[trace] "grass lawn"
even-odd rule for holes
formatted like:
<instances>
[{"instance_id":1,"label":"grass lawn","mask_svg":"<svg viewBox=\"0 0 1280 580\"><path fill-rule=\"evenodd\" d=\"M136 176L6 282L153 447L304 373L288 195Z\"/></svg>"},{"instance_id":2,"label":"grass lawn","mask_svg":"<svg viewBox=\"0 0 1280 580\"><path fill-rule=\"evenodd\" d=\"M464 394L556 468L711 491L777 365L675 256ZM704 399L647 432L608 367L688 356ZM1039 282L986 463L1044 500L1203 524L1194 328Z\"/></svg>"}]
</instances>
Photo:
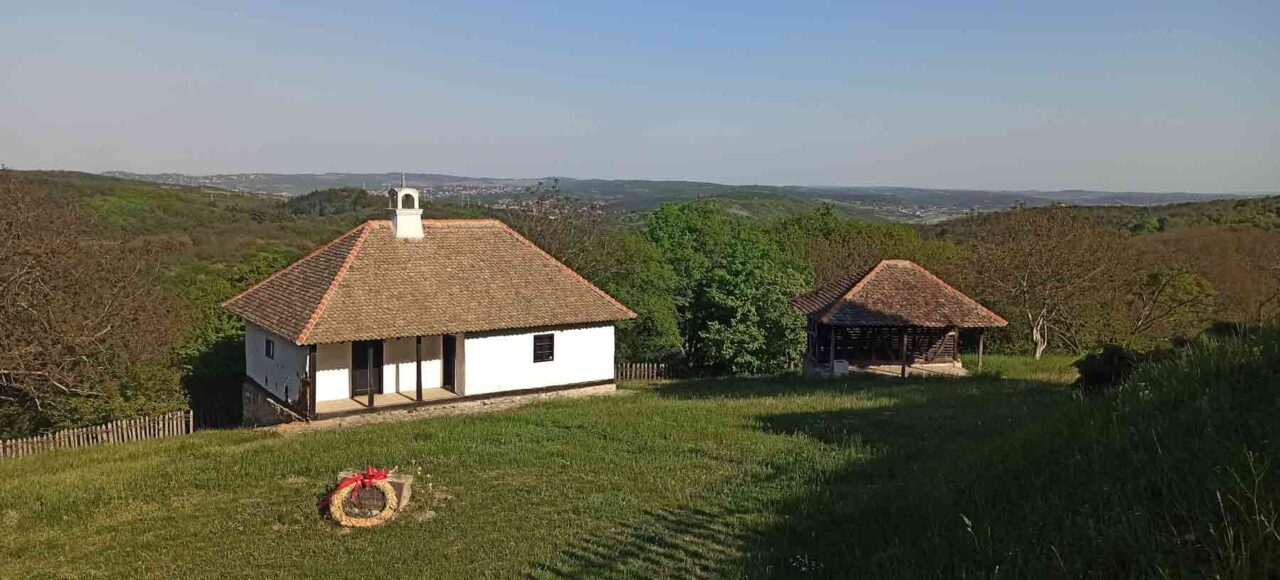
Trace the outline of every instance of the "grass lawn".
<instances>
[{"instance_id":1,"label":"grass lawn","mask_svg":"<svg viewBox=\"0 0 1280 580\"><path fill-rule=\"evenodd\" d=\"M619 396L545 402L493 414L430 419L284 436L264 431L203 432L183 438L60 452L0 462L0 577L206 577L704 577L827 576L899 577L1267 577L1280 571L1280 332L1204 344L1138 370L1124 387L1085 397L1060 383L981 376L963 379L856 376L823 382L792 377L692 381L635 386ZM385 527L341 530L319 517L316 503L330 488L339 469L370 464L417 474L411 508ZM1007 365L1005 377L1036 371L1040 364Z\"/></svg>"},{"instance_id":2,"label":"grass lawn","mask_svg":"<svg viewBox=\"0 0 1280 580\"><path fill-rule=\"evenodd\" d=\"M983 372L1007 378L1041 381L1069 383L1077 379L1078 373L1073 364L1080 356L1046 353L1038 361L1030 356L1016 355L984 355ZM961 357L966 368L977 369L976 354L965 354Z\"/></svg>"},{"instance_id":3,"label":"grass lawn","mask_svg":"<svg viewBox=\"0 0 1280 580\"><path fill-rule=\"evenodd\" d=\"M1047 385L993 380L912 380L858 377L843 381L808 383L792 378L659 385L622 396L544 403L498 414L445 418L288 436L252 431L206 432L183 438L54 453L0 463L0 521L9 532L0 537L0 576L100 576L239 577L261 572L268 576L385 575L431 577L611 575L706 576L782 574L821 571L851 557L903 551L914 523L897 520L904 515L918 516L907 494L918 479L931 477L962 449L981 445L1042 415L1068 397L1062 389ZM411 510L385 527L342 531L317 517L316 501L328 490L338 469L372 463L418 474ZM829 526L829 501L839 498L849 529L814 529L802 514L821 509ZM833 554L847 539L815 535L849 533L869 542L850 554ZM936 518L963 534L963 521L958 511Z\"/></svg>"}]
</instances>

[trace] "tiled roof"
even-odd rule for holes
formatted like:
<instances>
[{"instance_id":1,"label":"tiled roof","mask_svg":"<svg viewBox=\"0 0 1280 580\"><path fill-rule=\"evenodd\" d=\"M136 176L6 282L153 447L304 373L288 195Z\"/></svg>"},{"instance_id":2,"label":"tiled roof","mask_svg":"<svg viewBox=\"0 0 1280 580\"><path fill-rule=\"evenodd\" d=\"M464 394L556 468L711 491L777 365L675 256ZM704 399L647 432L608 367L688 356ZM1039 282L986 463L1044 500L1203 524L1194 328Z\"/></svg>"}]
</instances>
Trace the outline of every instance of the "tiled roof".
<instances>
[{"instance_id":1,"label":"tiled roof","mask_svg":"<svg viewBox=\"0 0 1280 580\"><path fill-rule=\"evenodd\" d=\"M636 314L497 220L423 220L423 239L395 239L388 220L366 222L222 305L230 311L270 331L303 344L603 322L634 318Z\"/></svg>"},{"instance_id":2,"label":"tiled roof","mask_svg":"<svg viewBox=\"0 0 1280 580\"><path fill-rule=\"evenodd\" d=\"M973 328L1006 326L1007 321L960 292L915 263L905 260L883 260L873 267L861 272L836 279L792 300L793 305L809 316L823 323L844 326L904 326Z\"/></svg>"}]
</instances>

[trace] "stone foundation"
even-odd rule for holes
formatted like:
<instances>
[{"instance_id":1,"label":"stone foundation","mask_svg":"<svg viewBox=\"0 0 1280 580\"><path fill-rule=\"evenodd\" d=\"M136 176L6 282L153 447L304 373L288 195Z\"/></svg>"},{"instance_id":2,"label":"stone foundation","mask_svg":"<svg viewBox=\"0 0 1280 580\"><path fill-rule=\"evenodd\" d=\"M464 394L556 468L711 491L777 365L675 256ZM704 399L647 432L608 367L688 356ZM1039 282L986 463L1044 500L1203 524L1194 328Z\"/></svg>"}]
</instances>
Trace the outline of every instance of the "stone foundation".
<instances>
[{"instance_id":1,"label":"stone foundation","mask_svg":"<svg viewBox=\"0 0 1280 580\"><path fill-rule=\"evenodd\" d=\"M264 389L250 380L244 380L241 386L241 401L242 405L241 422L242 427L258 427L271 426L290 422L297 419L286 410L280 407Z\"/></svg>"},{"instance_id":2,"label":"stone foundation","mask_svg":"<svg viewBox=\"0 0 1280 580\"><path fill-rule=\"evenodd\" d=\"M298 422L275 424L272 428L282 433L295 433L374 423L414 420L442 416L448 416L490 412L514 408L544 399L574 398L612 394L616 392L616 384L611 383L569 389L522 394L515 392L509 395L499 396L420 406L395 407L328 419L322 418L307 422Z\"/></svg>"}]
</instances>

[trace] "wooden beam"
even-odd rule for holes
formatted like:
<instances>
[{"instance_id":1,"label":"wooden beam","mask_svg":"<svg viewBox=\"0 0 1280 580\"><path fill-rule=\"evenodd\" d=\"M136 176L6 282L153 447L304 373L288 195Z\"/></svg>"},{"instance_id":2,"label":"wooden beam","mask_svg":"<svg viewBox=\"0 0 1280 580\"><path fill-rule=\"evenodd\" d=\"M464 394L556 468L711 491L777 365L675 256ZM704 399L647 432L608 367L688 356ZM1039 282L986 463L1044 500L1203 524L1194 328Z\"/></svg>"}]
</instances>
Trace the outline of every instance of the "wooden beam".
<instances>
[{"instance_id":1,"label":"wooden beam","mask_svg":"<svg viewBox=\"0 0 1280 580\"><path fill-rule=\"evenodd\" d=\"M830 376L835 377L835 369L834 365L835 359L835 350L836 344L835 327L830 325L825 325L829 332L829 358L828 356L829 372Z\"/></svg>"},{"instance_id":2,"label":"wooden beam","mask_svg":"<svg viewBox=\"0 0 1280 580\"><path fill-rule=\"evenodd\" d=\"M423 401L423 388L421 364L422 362L422 337L418 335L415 339L415 361L416 383L416 401Z\"/></svg>"},{"instance_id":3,"label":"wooden beam","mask_svg":"<svg viewBox=\"0 0 1280 580\"><path fill-rule=\"evenodd\" d=\"M308 346L308 352L307 371L308 391L305 395L304 407L308 418L315 418L315 411L317 395L317 372L318 368L317 353L317 345L312 344Z\"/></svg>"},{"instance_id":4,"label":"wooden beam","mask_svg":"<svg viewBox=\"0 0 1280 580\"><path fill-rule=\"evenodd\" d=\"M907 377L908 367L908 361L907 357L908 351L907 345L908 333L908 327L904 326L901 331L901 377Z\"/></svg>"},{"instance_id":5,"label":"wooden beam","mask_svg":"<svg viewBox=\"0 0 1280 580\"><path fill-rule=\"evenodd\" d=\"M977 370L981 373L983 366L984 346L984 342L985 330L980 330L979 335L978 345L978 349Z\"/></svg>"},{"instance_id":6,"label":"wooden beam","mask_svg":"<svg viewBox=\"0 0 1280 580\"><path fill-rule=\"evenodd\" d=\"M367 397L367 408L373 408L374 404L374 380L373 349L373 341L367 342L367 362L365 371L366 373ZM379 365L378 372L381 372L381 368Z\"/></svg>"}]
</instances>

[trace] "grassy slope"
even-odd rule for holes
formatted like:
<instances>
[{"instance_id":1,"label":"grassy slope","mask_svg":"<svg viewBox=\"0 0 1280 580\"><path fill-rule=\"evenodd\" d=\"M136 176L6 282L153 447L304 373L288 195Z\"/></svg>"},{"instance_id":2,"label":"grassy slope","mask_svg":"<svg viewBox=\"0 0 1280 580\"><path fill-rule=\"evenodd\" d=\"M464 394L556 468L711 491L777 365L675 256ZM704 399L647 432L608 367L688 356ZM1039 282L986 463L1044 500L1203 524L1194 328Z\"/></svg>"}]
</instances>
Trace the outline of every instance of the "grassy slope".
<instances>
[{"instance_id":1,"label":"grassy slope","mask_svg":"<svg viewBox=\"0 0 1280 580\"><path fill-rule=\"evenodd\" d=\"M1 575L88 575L245 576L255 571L314 576L355 575L367 569L394 577L424 572L437 577L611 570L649 575L732 574L752 570L796 571L811 564L769 551L772 544L789 551L787 507L824 491L831 476L853 470L863 491L898 482L904 470L929 469L953 447L988 440L1042 412L1065 395L1057 389L975 381L961 385L934 381L892 389L893 381L877 379L804 386L794 380L777 379L742 385L700 383L595 400L555 402L495 415L440 419L285 437L263 432L207 432L186 438L50 454L0 464L0 495L24 499L0 509L0 519L13 532L0 538ZM339 468L367 463L421 472L412 511L381 529L344 532L316 518L315 503Z\"/></svg>"},{"instance_id":2,"label":"grassy slope","mask_svg":"<svg viewBox=\"0 0 1280 580\"><path fill-rule=\"evenodd\" d=\"M0 463L0 522L11 532L0 537L0 576L50 575L343 576L375 571L385 577L565 576L638 577L845 575L852 569L871 577L1044 576L1259 576L1280 571L1280 486L1276 486L1280 406L1280 333L1247 342L1212 342L1142 370L1118 393L1092 400L1071 395L1061 384L988 378L912 380L863 376L831 381L772 378L677 383L641 389L630 396L549 402L497 414L378 425L286 437L266 432L207 432L178 439L47 454ZM413 508L387 527L338 531L317 516L315 504L340 468L368 464L395 466L419 476ZM1002 364L1006 372L1039 372L1034 365Z\"/></svg>"}]
</instances>

